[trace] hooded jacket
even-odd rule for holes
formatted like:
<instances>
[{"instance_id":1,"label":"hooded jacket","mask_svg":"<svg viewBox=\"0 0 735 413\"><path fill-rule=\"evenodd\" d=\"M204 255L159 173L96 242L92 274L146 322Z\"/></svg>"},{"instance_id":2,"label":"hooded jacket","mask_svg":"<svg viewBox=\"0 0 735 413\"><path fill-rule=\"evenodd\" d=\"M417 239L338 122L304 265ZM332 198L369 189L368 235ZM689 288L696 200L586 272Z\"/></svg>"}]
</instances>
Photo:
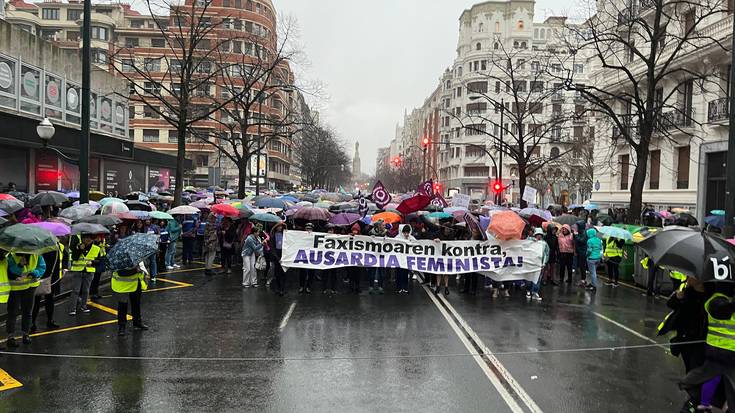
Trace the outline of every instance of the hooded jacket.
<instances>
[{"instance_id":1,"label":"hooded jacket","mask_svg":"<svg viewBox=\"0 0 735 413\"><path fill-rule=\"evenodd\" d=\"M582 257L586 257L587 247L587 238L585 226L584 222L577 222L577 233L574 237L574 242L577 255Z\"/></svg>"},{"instance_id":2,"label":"hooded jacket","mask_svg":"<svg viewBox=\"0 0 735 413\"><path fill-rule=\"evenodd\" d=\"M406 224L401 224L399 227L398 236L397 234L395 238L400 239L404 239L410 241L416 241L416 239L412 234L412 228L410 225ZM409 230L409 235L407 239L403 235L403 231L406 226Z\"/></svg>"},{"instance_id":3,"label":"hooded jacket","mask_svg":"<svg viewBox=\"0 0 735 413\"><path fill-rule=\"evenodd\" d=\"M571 228L568 224L564 224L561 231L557 234L559 249L559 253L574 253L574 245L573 234ZM568 231L567 235L562 234L564 229Z\"/></svg>"},{"instance_id":4,"label":"hooded jacket","mask_svg":"<svg viewBox=\"0 0 735 413\"><path fill-rule=\"evenodd\" d=\"M587 232L588 241L587 239L587 258L590 260L597 260L601 259L602 251L602 242L597 236L597 231L594 229L588 229Z\"/></svg>"}]
</instances>

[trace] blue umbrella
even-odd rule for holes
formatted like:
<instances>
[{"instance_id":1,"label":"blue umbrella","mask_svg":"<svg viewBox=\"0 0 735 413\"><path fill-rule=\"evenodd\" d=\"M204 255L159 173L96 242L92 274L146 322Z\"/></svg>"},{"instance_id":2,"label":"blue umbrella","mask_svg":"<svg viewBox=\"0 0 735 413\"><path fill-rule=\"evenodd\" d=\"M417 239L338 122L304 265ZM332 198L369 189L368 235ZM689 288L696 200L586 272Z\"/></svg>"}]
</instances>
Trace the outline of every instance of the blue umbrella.
<instances>
[{"instance_id":1,"label":"blue umbrella","mask_svg":"<svg viewBox=\"0 0 735 413\"><path fill-rule=\"evenodd\" d=\"M286 205L285 201L281 199L269 198L262 198L257 200L255 205L259 208L271 208L286 209Z\"/></svg>"},{"instance_id":2,"label":"blue umbrella","mask_svg":"<svg viewBox=\"0 0 735 413\"><path fill-rule=\"evenodd\" d=\"M132 210L128 213L138 218L143 220L150 219L150 212L148 211Z\"/></svg>"},{"instance_id":3,"label":"blue umbrella","mask_svg":"<svg viewBox=\"0 0 735 413\"><path fill-rule=\"evenodd\" d=\"M603 238L607 238L611 237L620 239L628 241L632 241L633 237L631 233L623 228L608 226L601 227L597 227L597 229L603 236Z\"/></svg>"},{"instance_id":4,"label":"blue umbrella","mask_svg":"<svg viewBox=\"0 0 735 413\"><path fill-rule=\"evenodd\" d=\"M598 205L591 203L584 207L585 210L589 211L598 210L600 209Z\"/></svg>"},{"instance_id":5,"label":"blue umbrella","mask_svg":"<svg viewBox=\"0 0 735 413\"><path fill-rule=\"evenodd\" d=\"M720 228L720 229L724 228L725 224L725 216L717 215L710 215L712 216L707 216L705 219L705 223L713 227Z\"/></svg>"},{"instance_id":6,"label":"blue umbrella","mask_svg":"<svg viewBox=\"0 0 735 413\"><path fill-rule=\"evenodd\" d=\"M567 208L570 209L584 208L584 205L576 204L572 204Z\"/></svg>"},{"instance_id":7,"label":"blue umbrella","mask_svg":"<svg viewBox=\"0 0 735 413\"><path fill-rule=\"evenodd\" d=\"M372 215L367 215L360 220L360 221L367 225L370 225L372 222Z\"/></svg>"},{"instance_id":8,"label":"blue umbrella","mask_svg":"<svg viewBox=\"0 0 735 413\"><path fill-rule=\"evenodd\" d=\"M282 222L280 218L278 216L268 213L258 213L260 214L255 214L248 218L252 221L257 221L269 223L278 223Z\"/></svg>"},{"instance_id":9,"label":"blue umbrella","mask_svg":"<svg viewBox=\"0 0 735 413\"><path fill-rule=\"evenodd\" d=\"M712 210L711 213L712 215L719 216L725 216L726 214L727 213L723 210Z\"/></svg>"},{"instance_id":10,"label":"blue umbrella","mask_svg":"<svg viewBox=\"0 0 735 413\"><path fill-rule=\"evenodd\" d=\"M300 201L299 199L293 196L289 195L283 195L285 196L281 196L277 199L279 199L290 202L296 203Z\"/></svg>"},{"instance_id":11,"label":"blue umbrella","mask_svg":"<svg viewBox=\"0 0 735 413\"><path fill-rule=\"evenodd\" d=\"M427 215L428 218L439 219L449 219L453 218L453 215L449 213L443 212L434 212Z\"/></svg>"},{"instance_id":12,"label":"blue umbrella","mask_svg":"<svg viewBox=\"0 0 735 413\"><path fill-rule=\"evenodd\" d=\"M129 236L118 241L107 254L107 269L113 271L136 267L142 261L158 252L157 236L154 234L146 234L140 233Z\"/></svg>"}]
</instances>

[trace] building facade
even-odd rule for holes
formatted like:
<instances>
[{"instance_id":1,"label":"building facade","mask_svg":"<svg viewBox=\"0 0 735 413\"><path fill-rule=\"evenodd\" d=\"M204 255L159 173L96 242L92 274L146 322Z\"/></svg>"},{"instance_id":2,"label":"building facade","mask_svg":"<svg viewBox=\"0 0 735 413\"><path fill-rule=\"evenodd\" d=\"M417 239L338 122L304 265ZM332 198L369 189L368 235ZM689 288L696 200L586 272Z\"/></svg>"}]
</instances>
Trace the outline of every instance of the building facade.
<instances>
[{"instance_id":1,"label":"building facade","mask_svg":"<svg viewBox=\"0 0 735 413\"><path fill-rule=\"evenodd\" d=\"M92 61L98 68L129 78L137 84L138 89L160 94L160 90L176 86L165 81L167 72L177 70L167 66L176 60L166 36L167 27L176 25L174 8L168 15L155 16L140 14L127 3L93 4L92 23ZM230 36L234 39L241 39L221 46L220 52L233 64L247 66L249 59L256 59L261 44L272 55L276 53L276 12L270 0L212 0L206 2L206 10L201 17L216 26L211 32L212 44L219 38ZM9 3L7 20L16 26L53 42L61 48L76 50L81 47L80 36L82 1L73 0L68 2L46 1L42 3L26 3L21 0L14 0ZM195 136L188 136L186 144L187 155L195 167L186 174L185 183L197 186L224 185L235 187L239 184L238 169L231 160L220 151ZM175 128L139 99L132 99L127 111L129 118L129 134L136 146L171 154L176 154L178 138ZM265 188L286 190L293 188L295 183L290 170L293 164L293 149L291 139L285 135L281 139L261 138L267 143L263 149L259 168L253 165L248 169L260 174ZM276 118L287 116L294 104L292 93L279 91L261 102L253 111L253 116ZM214 74L211 84L197 91L193 104L206 104L230 97L221 80L222 74L216 73L219 62L212 61L209 65L198 65ZM229 132L221 113L196 124L197 135L210 136ZM162 86L149 81L151 76L141 76L133 65L144 66L147 73L160 73ZM269 130L236 131L258 141L258 131L263 136L273 132ZM292 84L292 74L288 66L284 64L282 79L284 84ZM188 0L178 7L192 8L192 0ZM250 35L257 46L246 41ZM198 2L194 7L195 14L200 7ZM256 183L253 175L249 180ZM131 89L131 98L136 95Z\"/></svg>"},{"instance_id":2,"label":"building facade","mask_svg":"<svg viewBox=\"0 0 735 413\"><path fill-rule=\"evenodd\" d=\"M656 93L667 98L655 100L662 107L660 121L653 133L642 201L658 211L676 207L689 209L701 220L713 210L724 209L729 123L730 54L725 52L716 44L731 45L733 26L732 6L720 13L713 13L697 25L697 31L701 36L713 39L696 46L686 47L677 52L672 65L682 72L692 74L689 80L672 75L660 82ZM634 171L635 153L619 136L619 132L605 118L597 118L594 165L595 170L592 200L603 208L612 207L627 208L630 200L630 187ZM629 82L619 81L612 71L598 68L590 76L590 82L599 88L630 93ZM614 3L632 17L651 20L654 13L641 2ZM645 67L635 56L620 56L633 73L643 74ZM674 25L666 30L674 30L671 37L675 39L687 27L688 18L680 25ZM621 113L632 115L631 127L636 131L636 114L623 106L617 108ZM662 59L670 56L672 45L668 43L663 50ZM598 18L610 18L609 14L598 14ZM627 22L624 17L619 23Z\"/></svg>"}]
</instances>

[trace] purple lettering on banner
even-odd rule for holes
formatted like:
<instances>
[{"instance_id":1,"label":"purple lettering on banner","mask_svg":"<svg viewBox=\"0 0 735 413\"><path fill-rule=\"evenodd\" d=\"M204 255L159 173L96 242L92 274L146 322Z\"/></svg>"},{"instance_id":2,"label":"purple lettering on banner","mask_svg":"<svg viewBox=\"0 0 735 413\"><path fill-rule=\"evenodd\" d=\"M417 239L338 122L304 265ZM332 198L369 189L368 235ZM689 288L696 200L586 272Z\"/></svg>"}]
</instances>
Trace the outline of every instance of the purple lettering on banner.
<instances>
[{"instance_id":1,"label":"purple lettering on banner","mask_svg":"<svg viewBox=\"0 0 735 413\"><path fill-rule=\"evenodd\" d=\"M349 265L349 261L347 255L347 253L343 252L342 252L338 254L336 261L336 265L339 266L345 266Z\"/></svg>"},{"instance_id":2,"label":"purple lettering on banner","mask_svg":"<svg viewBox=\"0 0 735 413\"><path fill-rule=\"evenodd\" d=\"M309 263L313 265L320 265L322 261L322 257L323 255L322 251L315 251L311 250L309 253Z\"/></svg>"},{"instance_id":3,"label":"purple lettering on banner","mask_svg":"<svg viewBox=\"0 0 735 413\"><path fill-rule=\"evenodd\" d=\"M334 252L332 251L328 251L324 253L324 264L330 266L334 264Z\"/></svg>"},{"instance_id":4,"label":"purple lettering on banner","mask_svg":"<svg viewBox=\"0 0 735 413\"><path fill-rule=\"evenodd\" d=\"M305 251L303 250L298 250L294 262L296 264L308 264L308 259Z\"/></svg>"},{"instance_id":5,"label":"purple lettering on banner","mask_svg":"<svg viewBox=\"0 0 735 413\"><path fill-rule=\"evenodd\" d=\"M503 268L509 267L510 266L515 266L515 265L513 261L512 257L506 257L505 262L504 260Z\"/></svg>"},{"instance_id":6,"label":"purple lettering on banner","mask_svg":"<svg viewBox=\"0 0 735 413\"><path fill-rule=\"evenodd\" d=\"M434 257L428 257L427 270L427 271L434 272L444 272L444 263L443 259L440 258L438 259Z\"/></svg>"},{"instance_id":7,"label":"purple lettering on banner","mask_svg":"<svg viewBox=\"0 0 735 413\"><path fill-rule=\"evenodd\" d=\"M371 254L365 254L364 259L364 266L367 267L373 267L375 266L377 262L377 258L375 255Z\"/></svg>"},{"instance_id":8,"label":"purple lettering on banner","mask_svg":"<svg viewBox=\"0 0 735 413\"><path fill-rule=\"evenodd\" d=\"M491 259L493 266L494 264L495 269L498 269L500 266L501 262L501 258L499 257L492 257Z\"/></svg>"},{"instance_id":9,"label":"purple lettering on banner","mask_svg":"<svg viewBox=\"0 0 735 413\"><path fill-rule=\"evenodd\" d=\"M523 256L518 256L517 259L517 266L519 267L523 267Z\"/></svg>"},{"instance_id":10,"label":"purple lettering on banner","mask_svg":"<svg viewBox=\"0 0 735 413\"><path fill-rule=\"evenodd\" d=\"M415 263L415 256L407 256L406 259L407 263L408 271L414 271Z\"/></svg>"},{"instance_id":11,"label":"purple lettering on banner","mask_svg":"<svg viewBox=\"0 0 735 413\"><path fill-rule=\"evenodd\" d=\"M477 257L473 257L472 260L472 271L477 271L479 270L478 265L478 259Z\"/></svg>"},{"instance_id":12,"label":"purple lettering on banner","mask_svg":"<svg viewBox=\"0 0 735 413\"><path fill-rule=\"evenodd\" d=\"M480 257L480 270L483 271L488 271L491 267L490 262L490 258L486 256L482 256L484 257Z\"/></svg>"},{"instance_id":13,"label":"purple lettering on banner","mask_svg":"<svg viewBox=\"0 0 735 413\"><path fill-rule=\"evenodd\" d=\"M446 270L451 273L453 270L453 260L451 259L447 259L446 266Z\"/></svg>"},{"instance_id":14,"label":"purple lettering on banner","mask_svg":"<svg viewBox=\"0 0 735 413\"><path fill-rule=\"evenodd\" d=\"M354 252L351 255L350 265L353 266L362 266L362 254Z\"/></svg>"},{"instance_id":15,"label":"purple lettering on banner","mask_svg":"<svg viewBox=\"0 0 735 413\"><path fill-rule=\"evenodd\" d=\"M379 267L384 268L385 266L385 257L382 255L380 255L379 258Z\"/></svg>"},{"instance_id":16,"label":"purple lettering on banner","mask_svg":"<svg viewBox=\"0 0 735 413\"><path fill-rule=\"evenodd\" d=\"M397 257L394 255L389 255L388 258L387 267L390 268L399 268L400 266L400 264Z\"/></svg>"},{"instance_id":17,"label":"purple lettering on banner","mask_svg":"<svg viewBox=\"0 0 735 413\"><path fill-rule=\"evenodd\" d=\"M417 269L420 271L426 271L426 258L424 257L417 257Z\"/></svg>"},{"instance_id":18,"label":"purple lettering on banner","mask_svg":"<svg viewBox=\"0 0 735 413\"><path fill-rule=\"evenodd\" d=\"M470 263L468 259L457 259L456 262L455 267L457 272L468 272L470 268Z\"/></svg>"}]
</instances>

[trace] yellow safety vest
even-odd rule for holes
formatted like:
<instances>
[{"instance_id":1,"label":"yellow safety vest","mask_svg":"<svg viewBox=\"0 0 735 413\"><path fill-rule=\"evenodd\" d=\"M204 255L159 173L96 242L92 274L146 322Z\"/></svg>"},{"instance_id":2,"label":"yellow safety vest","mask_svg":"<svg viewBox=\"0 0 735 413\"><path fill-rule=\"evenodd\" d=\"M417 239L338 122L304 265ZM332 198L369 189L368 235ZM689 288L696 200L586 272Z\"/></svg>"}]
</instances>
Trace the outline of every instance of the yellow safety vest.
<instances>
[{"instance_id":1,"label":"yellow safety vest","mask_svg":"<svg viewBox=\"0 0 735 413\"><path fill-rule=\"evenodd\" d=\"M87 272L94 273L96 269L93 262L96 258L100 256L100 247L94 244L91 244L90 249L85 256L80 257L80 260L72 261L70 270L74 272Z\"/></svg>"},{"instance_id":2,"label":"yellow safety vest","mask_svg":"<svg viewBox=\"0 0 735 413\"><path fill-rule=\"evenodd\" d=\"M106 256L106 245L107 247L106 241L106 237L105 239L104 237L99 246L100 248L100 257L102 257Z\"/></svg>"},{"instance_id":3,"label":"yellow safety vest","mask_svg":"<svg viewBox=\"0 0 735 413\"><path fill-rule=\"evenodd\" d=\"M11 291L22 291L32 287L38 287L40 284L40 278L36 278L29 275L24 277L20 277L14 280L9 280ZM36 255L29 255L29 261L27 265L23 266L21 271L24 273L29 273L35 270L38 265L39 257ZM20 261L16 254L10 254L16 264ZM6 261L6 266L8 265Z\"/></svg>"},{"instance_id":4,"label":"yellow safety vest","mask_svg":"<svg viewBox=\"0 0 735 413\"><path fill-rule=\"evenodd\" d=\"M708 315L708 331L706 339L706 343L711 346L731 351L735 351L735 314L728 320L722 320L716 319L709 314L709 305L712 300L718 298L725 298L729 300L731 298L721 293L715 293L705 304L705 310Z\"/></svg>"},{"instance_id":5,"label":"yellow safety vest","mask_svg":"<svg viewBox=\"0 0 735 413\"><path fill-rule=\"evenodd\" d=\"M670 271L670 278L682 281L683 282L685 282L687 280L687 276L680 272L674 271Z\"/></svg>"},{"instance_id":6,"label":"yellow safety vest","mask_svg":"<svg viewBox=\"0 0 735 413\"><path fill-rule=\"evenodd\" d=\"M111 286L113 291L117 293L131 293L137 291L138 282L139 282L143 291L147 290L147 285L144 279L144 272L139 272L130 276L121 276L116 270L112 275Z\"/></svg>"},{"instance_id":7,"label":"yellow safety vest","mask_svg":"<svg viewBox=\"0 0 735 413\"><path fill-rule=\"evenodd\" d=\"M63 277L63 263L64 251L65 247L62 243L58 243L59 248L57 253L58 255L57 262L58 260L58 275L60 281Z\"/></svg>"},{"instance_id":8,"label":"yellow safety vest","mask_svg":"<svg viewBox=\"0 0 735 413\"><path fill-rule=\"evenodd\" d=\"M7 303L11 289L11 288L8 276L8 267L7 258L3 258L0 262L0 304Z\"/></svg>"},{"instance_id":9,"label":"yellow safety vest","mask_svg":"<svg viewBox=\"0 0 735 413\"><path fill-rule=\"evenodd\" d=\"M609 258L618 257L623 257L623 250L617 246L617 241L611 237L607 239L604 254L604 256Z\"/></svg>"}]
</instances>

